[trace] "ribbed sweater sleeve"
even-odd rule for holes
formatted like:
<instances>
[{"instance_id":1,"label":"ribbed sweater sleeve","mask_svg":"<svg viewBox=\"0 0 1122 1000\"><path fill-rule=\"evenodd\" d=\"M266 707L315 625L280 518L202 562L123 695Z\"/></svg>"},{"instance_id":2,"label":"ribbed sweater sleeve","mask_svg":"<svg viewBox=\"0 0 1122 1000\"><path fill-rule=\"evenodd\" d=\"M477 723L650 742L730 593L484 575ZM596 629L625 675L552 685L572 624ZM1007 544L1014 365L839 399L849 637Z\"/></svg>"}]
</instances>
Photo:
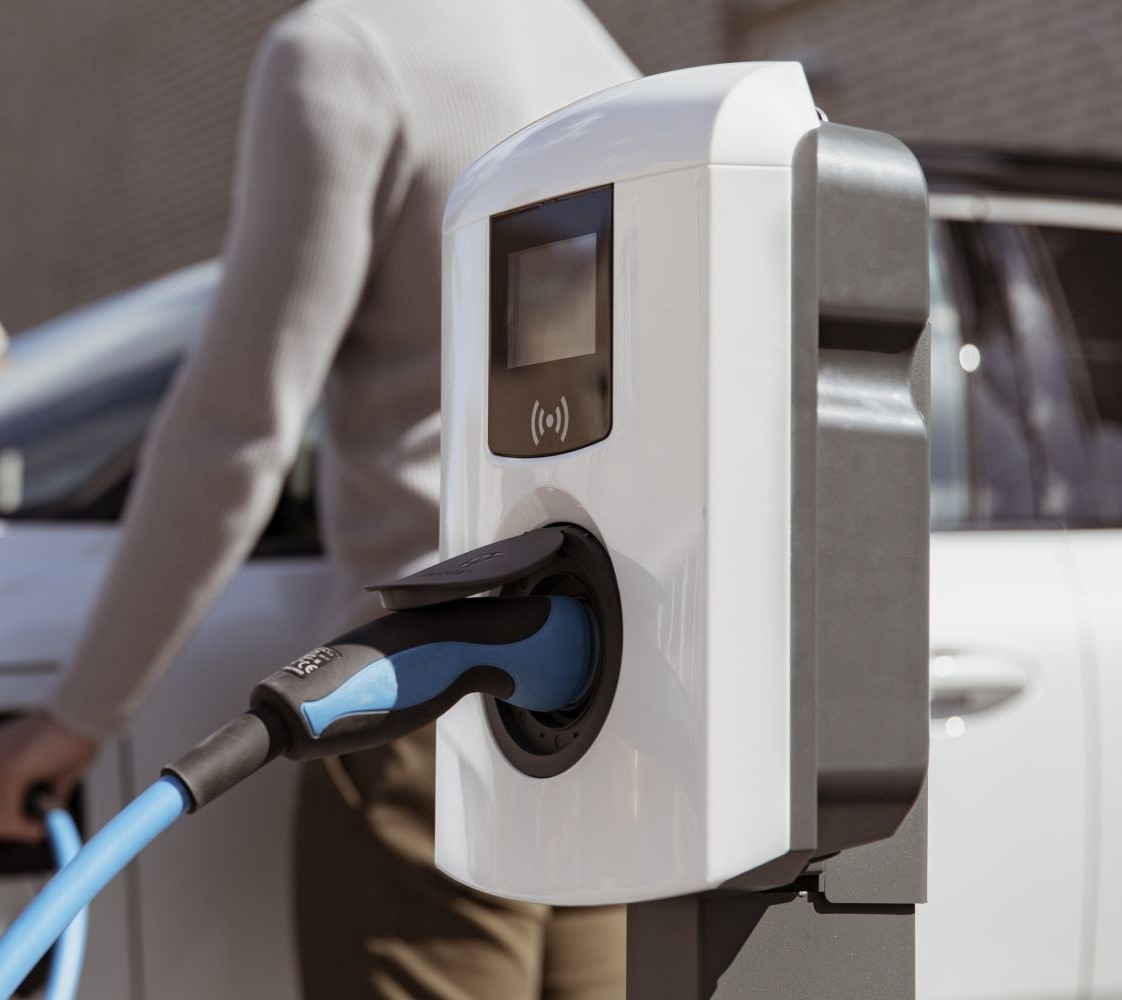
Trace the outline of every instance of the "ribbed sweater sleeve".
<instances>
[{"instance_id":1,"label":"ribbed sweater sleeve","mask_svg":"<svg viewBox=\"0 0 1122 1000\"><path fill-rule=\"evenodd\" d=\"M391 220L375 217L385 185L401 186L400 118L372 53L339 22L301 10L275 26L259 52L250 76L234 191L233 217L224 252L224 275L199 343L181 369L171 394L146 441L118 547L70 666L49 707L68 726L97 739L107 738L125 724L252 547L272 512L306 423L366 283L374 241Z\"/></svg>"}]
</instances>

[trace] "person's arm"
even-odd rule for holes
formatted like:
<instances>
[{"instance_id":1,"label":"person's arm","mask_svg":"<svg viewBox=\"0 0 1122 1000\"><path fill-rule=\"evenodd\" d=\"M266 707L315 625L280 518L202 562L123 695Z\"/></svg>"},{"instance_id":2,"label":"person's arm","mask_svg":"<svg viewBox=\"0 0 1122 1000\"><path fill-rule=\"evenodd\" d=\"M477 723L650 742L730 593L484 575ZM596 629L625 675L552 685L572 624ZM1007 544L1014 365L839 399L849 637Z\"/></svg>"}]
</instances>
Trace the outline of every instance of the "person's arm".
<instances>
[{"instance_id":1,"label":"person's arm","mask_svg":"<svg viewBox=\"0 0 1122 1000\"><path fill-rule=\"evenodd\" d=\"M120 543L72 662L49 706L49 713L0 733L0 836L34 837L40 829L19 816L28 786L49 779L65 793L92 756L93 748L125 724L252 547L271 514L308 417L367 281L374 231L384 220L374 217L386 185L400 186L399 117L371 55L344 27L312 12L298 11L273 30L257 57L249 86L223 280L198 345L186 363L145 445L140 472L131 494Z\"/></svg>"}]
</instances>

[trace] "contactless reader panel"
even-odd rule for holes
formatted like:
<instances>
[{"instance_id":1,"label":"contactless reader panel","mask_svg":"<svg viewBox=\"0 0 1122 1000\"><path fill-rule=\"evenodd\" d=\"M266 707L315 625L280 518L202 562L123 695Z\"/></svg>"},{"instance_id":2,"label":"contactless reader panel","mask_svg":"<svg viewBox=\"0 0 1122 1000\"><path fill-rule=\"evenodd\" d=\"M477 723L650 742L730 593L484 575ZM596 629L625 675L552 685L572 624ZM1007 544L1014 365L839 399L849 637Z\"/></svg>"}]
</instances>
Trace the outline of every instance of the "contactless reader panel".
<instances>
[{"instance_id":1,"label":"contactless reader panel","mask_svg":"<svg viewBox=\"0 0 1122 1000\"><path fill-rule=\"evenodd\" d=\"M568 106L500 143L462 175L448 202L444 229L441 547L446 566L405 586L393 600L430 603L458 593L559 594L585 603L599 629L598 669L580 699L549 713L469 695L440 719L437 737L437 864L453 877L495 895L558 904L630 903L735 884L755 888L790 884L812 859L891 836L916 799L927 767L927 661L926 188L909 150L887 135L822 122L795 62L696 67L627 83Z\"/></svg>"},{"instance_id":2,"label":"contactless reader panel","mask_svg":"<svg viewBox=\"0 0 1122 1000\"><path fill-rule=\"evenodd\" d=\"M492 453L523 458L554 455L576 450L604 439L611 430L612 300L612 188L608 186L571 195L493 217L490 224L490 366L488 404L488 440Z\"/></svg>"}]
</instances>

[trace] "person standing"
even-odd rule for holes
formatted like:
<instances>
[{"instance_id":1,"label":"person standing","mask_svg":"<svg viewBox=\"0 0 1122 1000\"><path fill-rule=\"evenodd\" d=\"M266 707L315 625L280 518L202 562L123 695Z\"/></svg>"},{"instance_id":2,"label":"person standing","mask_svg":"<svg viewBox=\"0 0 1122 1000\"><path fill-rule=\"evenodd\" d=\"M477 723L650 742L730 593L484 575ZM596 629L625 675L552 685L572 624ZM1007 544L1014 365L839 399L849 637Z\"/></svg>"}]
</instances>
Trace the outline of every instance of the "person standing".
<instances>
[{"instance_id":1,"label":"person standing","mask_svg":"<svg viewBox=\"0 0 1122 1000\"><path fill-rule=\"evenodd\" d=\"M28 788L47 780L64 796L87 769L101 743L123 728L252 547L272 511L309 414L323 394L326 422L320 469L321 522L337 595L326 631L341 631L370 614L363 583L410 571L435 558L439 494L440 231L444 203L457 174L490 146L533 120L590 93L635 77L636 70L579 0L311 0L277 22L258 51L248 87L221 285L201 336L146 440L139 476L130 497L120 545L68 671L46 710L0 728L0 836L33 839L41 832L20 813ZM490 898L447 880L433 865L433 737L430 729L383 749L306 768L297 827L297 911L305 991L310 1000L364 998L431 1000L615 1000L623 993L623 918L616 909L560 910Z\"/></svg>"}]
</instances>

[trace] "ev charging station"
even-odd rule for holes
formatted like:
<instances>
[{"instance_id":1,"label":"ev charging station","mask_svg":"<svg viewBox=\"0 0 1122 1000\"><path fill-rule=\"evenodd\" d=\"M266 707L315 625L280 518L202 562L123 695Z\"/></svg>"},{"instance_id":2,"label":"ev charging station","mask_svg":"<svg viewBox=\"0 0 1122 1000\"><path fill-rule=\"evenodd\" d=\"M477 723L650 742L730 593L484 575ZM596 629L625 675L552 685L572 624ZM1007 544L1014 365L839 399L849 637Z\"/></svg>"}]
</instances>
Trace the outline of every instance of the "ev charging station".
<instances>
[{"instance_id":1,"label":"ev charging station","mask_svg":"<svg viewBox=\"0 0 1122 1000\"><path fill-rule=\"evenodd\" d=\"M250 709L165 770L139 835L119 816L137 851L183 812L196 810L280 753L302 759L377 745L438 717L437 864L455 879L495 895L559 905L628 904L628 1000L914 998L914 906L924 901L926 852L928 511L927 212L925 178L907 148L887 135L824 122L797 63L704 66L628 83L567 107L510 137L462 174L445 213L441 564L375 589L394 613L312 651L256 687ZM0 982L13 953L0 942ZM41 919L36 942L54 940Z\"/></svg>"},{"instance_id":2,"label":"ev charging station","mask_svg":"<svg viewBox=\"0 0 1122 1000\"><path fill-rule=\"evenodd\" d=\"M706 998L718 975L733 966L721 997L911 997L914 905L924 901L926 822L921 794L927 767L928 435L926 184L914 157L891 136L822 122L797 63L708 66L635 81L573 105L514 135L467 170L450 198L445 223L442 551L488 559L509 537L551 525L576 525L604 547L619 583L620 635L606 634L599 682L615 692L565 713L507 712L481 698L464 699L439 722L437 864L454 877L491 893L553 904L629 903L630 998ZM537 567L522 583L533 591L590 589L562 550L556 567Z\"/></svg>"}]
</instances>

